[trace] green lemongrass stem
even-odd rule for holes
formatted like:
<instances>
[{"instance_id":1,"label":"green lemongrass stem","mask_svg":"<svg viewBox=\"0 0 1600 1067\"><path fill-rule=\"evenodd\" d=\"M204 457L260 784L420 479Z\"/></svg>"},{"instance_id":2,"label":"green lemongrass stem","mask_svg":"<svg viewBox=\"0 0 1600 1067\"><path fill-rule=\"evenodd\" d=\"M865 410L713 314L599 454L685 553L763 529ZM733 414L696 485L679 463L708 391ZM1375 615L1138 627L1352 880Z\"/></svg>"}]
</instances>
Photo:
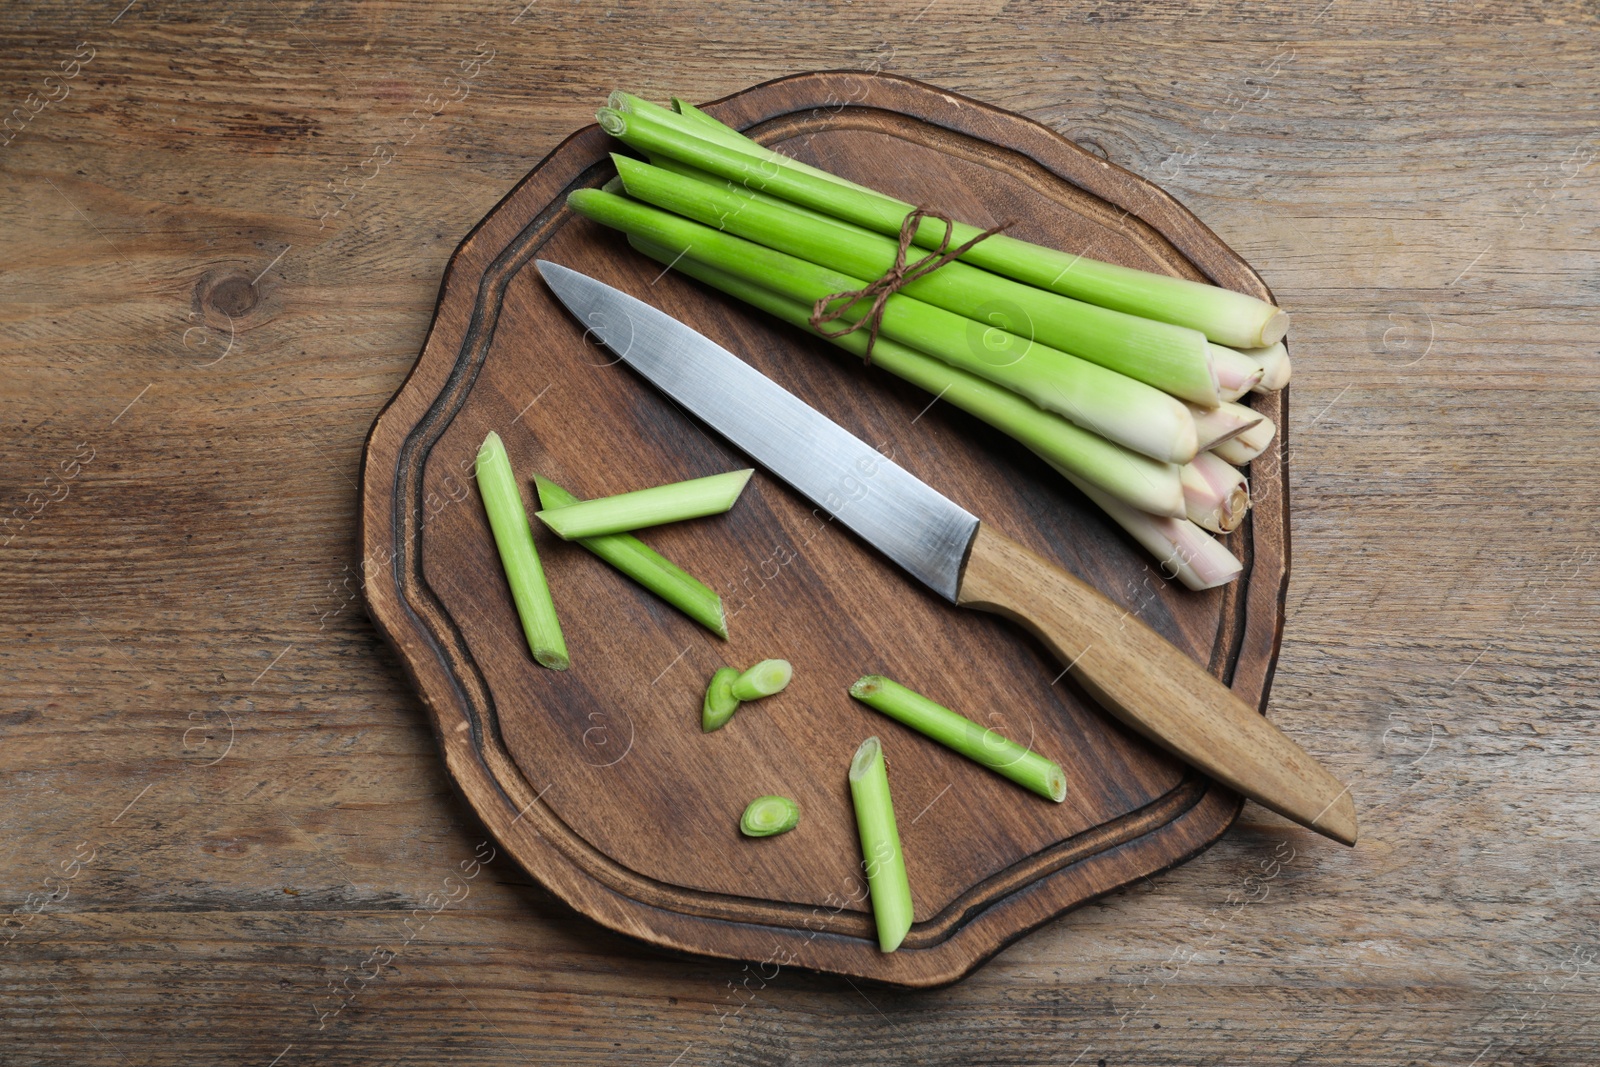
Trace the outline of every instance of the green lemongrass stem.
<instances>
[{"instance_id":1,"label":"green lemongrass stem","mask_svg":"<svg viewBox=\"0 0 1600 1067\"><path fill-rule=\"evenodd\" d=\"M731 684L730 691L734 698L742 702L756 700L772 696L786 688L792 678L793 668L788 661L780 659L764 660L740 674Z\"/></svg>"},{"instance_id":2,"label":"green lemongrass stem","mask_svg":"<svg viewBox=\"0 0 1600 1067\"><path fill-rule=\"evenodd\" d=\"M1243 354L1261 363L1264 369L1263 379L1254 388L1254 392L1265 393L1279 390L1288 384L1291 374L1290 361L1285 344L1281 341L1271 346L1248 351Z\"/></svg>"},{"instance_id":3,"label":"green lemongrass stem","mask_svg":"<svg viewBox=\"0 0 1600 1067\"><path fill-rule=\"evenodd\" d=\"M1133 508L1064 470L1059 471L1158 561L1164 576L1177 579L1189 589L1199 591L1221 586L1238 578L1242 572L1242 564L1228 549L1189 519L1152 515Z\"/></svg>"},{"instance_id":4,"label":"green lemongrass stem","mask_svg":"<svg viewBox=\"0 0 1600 1067\"><path fill-rule=\"evenodd\" d=\"M1099 437L1001 387L881 336L873 347L873 363L1005 433L1043 457L1143 511L1181 518L1185 507L1177 465L1144 456ZM816 335L809 325L810 309L751 282L635 237L629 241L640 251L761 310ZM858 355L865 353L868 338L863 331L828 339L840 348Z\"/></svg>"},{"instance_id":5,"label":"green lemongrass stem","mask_svg":"<svg viewBox=\"0 0 1600 1067\"><path fill-rule=\"evenodd\" d=\"M1215 286L1102 262L997 234L972 247L962 258L973 264L1026 283L1131 314L1198 329L1212 341L1242 348L1267 346L1282 338L1288 327L1288 315L1267 302ZM732 181L770 193L877 232L897 236L905 217L915 206L882 194L848 187L832 176L822 176L796 166L799 161L750 142L747 149L706 135L698 120L686 120L680 115L615 111L608 108L596 113L602 129L642 152L670 156ZM936 219L925 219L914 237L918 246L935 249L944 238L944 226ZM958 222L950 242L956 246L977 236L982 229Z\"/></svg>"},{"instance_id":6,"label":"green lemongrass stem","mask_svg":"<svg viewBox=\"0 0 1600 1067\"><path fill-rule=\"evenodd\" d=\"M882 334L1007 388L1101 436L1159 460L1186 463L1199 448L1191 417L1181 401L1108 369L907 297L895 294L884 303ZM680 254L684 253L807 305L868 283L647 205L592 189L578 189L569 196L568 203L589 218ZM859 306L853 318L864 316L867 310Z\"/></svg>"},{"instance_id":7,"label":"green lemongrass stem","mask_svg":"<svg viewBox=\"0 0 1600 1067\"><path fill-rule=\"evenodd\" d=\"M1229 463L1241 466L1247 465L1265 451L1275 436L1276 426L1272 420L1263 417L1260 422L1240 433L1211 447L1215 454Z\"/></svg>"},{"instance_id":8,"label":"green lemongrass stem","mask_svg":"<svg viewBox=\"0 0 1600 1067\"><path fill-rule=\"evenodd\" d=\"M1250 506L1248 485L1244 475L1236 468L1212 453L1202 452L1181 469L1188 518L1203 528L1216 533L1229 533L1241 524Z\"/></svg>"},{"instance_id":9,"label":"green lemongrass stem","mask_svg":"<svg viewBox=\"0 0 1600 1067\"><path fill-rule=\"evenodd\" d=\"M753 473L753 469L745 469L581 502L559 508L539 510L538 517L565 541L614 534L726 512L733 506Z\"/></svg>"},{"instance_id":10,"label":"green lemongrass stem","mask_svg":"<svg viewBox=\"0 0 1600 1067\"><path fill-rule=\"evenodd\" d=\"M1222 399L1207 340L1199 331L1126 314L1033 287L957 261L905 284L898 292L964 317L1052 347L1119 372L1185 400L1212 408ZM708 175L696 177L621 156L613 157L628 194L658 207L853 277L878 278L892 269L899 248L896 240L847 223L817 218L814 213ZM1233 395L1243 395L1259 377L1259 373ZM1220 351L1242 360L1232 349Z\"/></svg>"},{"instance_id":11,"label":"green lemongrass stem","mask_svg":"<svg viewBox=\"0 0 1600 1067\"><path fill-rule=\"evenodd\" d=\"M901 945L912 924L913 904L892 802L881 743L877 737L869 737L858 748L852 759L848 775L875 924L881 952L893 952Z\"/></svg>"},{"instance_id":12,"label":"green lemongrass stem","mask_svg":"<svg viewBox=\"0 0 1600 1067\"><path fill-rule=\"evenodd\" d=\"M794 800L782 796L769 795L756 798L748 804L740 819L740 831L747 837L766 837L784 833L795 828L800 820L800 808Z\"/></svg>"},{"instance_id":13,"label":"green lemongrass stem","mask_svg":"<svg viewBox=\"0 0 1600 1067\"><path fill-rule=\"evenodd\" d=\"M1063 771L1058 764L988 728L886 677L866 675L854 683L848 691L853 698L1047 799L1059 803L1065 799L1067 784Z\"/></svg>"},{"instance_id":14,"label":"green lemongrass stem","mask_svg":"<svg viewBox=\"0 0 1600 1067\"><path fill-rule=\"evenodd\" d=\"M702 732L712 732L722 727L731 719L740 706L740 702L732 693L732 683L742 674L738 669L723 667L714 673L708 685L702 708Z\"/></svg>"},{"instance_id":15,"label":"green lemongrass stem","mask_svg":"<svg viewBox=\"0 0 1600 1067\"><path fill-rule=\"evenodd\" d=\"M1219 400L1236 401L1257 387L1265 376L1265 369L1261 363L1238 350L1208 342L1209 349L1219 388Z\"/></svg>"},{"instance_id":16,"label":"green lemongrass stem","mask_svg":"<svg viewBox=\"0 0 1600 1067\"><path fill-rule=\"evenodd\" d=\"M578 539L581 546L722 638L727 639L726 617L721 599L714 591L630 534L613 534ZM547 509L568 507L580 502L580 498L545 478L536 474L534 479L541 507Z\"/></svg>"},{"instance_id":17,"label":"green lemongrass stem","mask_svg":"<svg viewBox=\"0 0 1600 1067\"><path fill-rule=\"evenodd\" d=\"M1195 422L1201 451L1211 449L1218 444L1236 436L1259 424L1265 417L1238 402L1223 402L1218 407L1207 410L1191 405L1190 410Z\"/></svg>"},{"instance_id":18,"label":"green lemongrass stem","mask_svg":"<svg viewBox=\"0 0 1600 1067\"><path fill-rule=\"evenodd\" d=\"M548 585L534 543L526 509L503 442L492 430L483 441L477 456L476 479L513 600L530 651L538 664L561 671L569 667L570 659Z\"/></svg>"}]
</instances>

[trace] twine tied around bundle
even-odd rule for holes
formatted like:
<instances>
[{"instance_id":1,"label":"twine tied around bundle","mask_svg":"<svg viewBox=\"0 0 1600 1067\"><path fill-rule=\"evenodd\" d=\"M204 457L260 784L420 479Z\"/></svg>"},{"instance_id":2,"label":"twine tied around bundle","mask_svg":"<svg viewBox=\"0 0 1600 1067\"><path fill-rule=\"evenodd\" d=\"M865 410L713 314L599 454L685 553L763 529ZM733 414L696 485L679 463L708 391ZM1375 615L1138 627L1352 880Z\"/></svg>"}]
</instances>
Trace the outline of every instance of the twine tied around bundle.
<instances>
[{"instance_id":1,"label":"twine tied around bundle","mask_svg":"<svg viewBox=\"0 0 1600 1067\"><path fill-rule=\"evenodd\" d=\"M809 322L813 329L827 338L841 337L863 328L869 331L863 362L870 365L872 351L878 337L887 300L906 284L926 275L963 255L981 241L1009 227L1010 221L994 226L954 249L949 248L954 228L954 219L939 212L918 207L907 214L901 226L894 264L886 273L862 289L838 292L815 301ZM906 257L923 218L932 218L944 223L945 234L936 247L926 256L909 265ZM829 330L827 325L843 319L857 304L869 299L872 303L866 314L840 328Z\"/></svg>"}]
</instances>

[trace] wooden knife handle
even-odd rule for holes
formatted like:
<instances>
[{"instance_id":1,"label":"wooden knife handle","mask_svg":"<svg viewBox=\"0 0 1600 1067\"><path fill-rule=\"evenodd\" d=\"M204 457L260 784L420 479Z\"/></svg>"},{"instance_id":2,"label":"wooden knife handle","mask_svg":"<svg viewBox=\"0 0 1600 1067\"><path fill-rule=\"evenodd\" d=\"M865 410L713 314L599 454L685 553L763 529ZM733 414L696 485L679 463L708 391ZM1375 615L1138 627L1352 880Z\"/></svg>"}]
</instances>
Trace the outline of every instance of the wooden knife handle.
<instances>
[{"instance_id":1,"label":"wooden knife handle","mask_svg":"<svg viewBox=\"0 0 1600 1067\"><path fill-rule=\"evenodd\" d=\"M1178 648L1097 591L1000 534L980 525L971 547L957 595L958 604L996 613L1018 622L1042 640L1100 705L1133 729L1206 774L1284 816L1350 846L1356 842L1358 823L1348 789L1306 752Z\"/></svg>"}]
</instances>

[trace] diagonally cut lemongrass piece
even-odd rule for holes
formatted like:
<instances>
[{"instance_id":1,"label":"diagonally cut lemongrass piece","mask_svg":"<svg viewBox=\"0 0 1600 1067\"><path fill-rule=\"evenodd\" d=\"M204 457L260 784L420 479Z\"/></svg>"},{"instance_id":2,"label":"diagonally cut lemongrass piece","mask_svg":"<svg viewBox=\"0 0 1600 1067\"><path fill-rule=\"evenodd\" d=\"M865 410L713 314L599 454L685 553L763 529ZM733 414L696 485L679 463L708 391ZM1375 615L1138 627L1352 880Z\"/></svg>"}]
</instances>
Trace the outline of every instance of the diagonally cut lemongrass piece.
<instances>
[{"instance_id":1,"label":"diagonally cut lemongrass piece","mask_svg":"<svg viewBox=\"0 0 1600 1067\"><path fill-rule=\"evenodd\" d=\"M1265 369L1260 362L1238 350L1208 342L1213 367L1215 371L1221 400L1236 401L1257 387L1264 377Z\"/></svg>"},{"instance_id":2,"label":"diagonally cut lemongrass piece","mask_svg":"<svg viewBox=\"0 0 1600 1067\"><path fill-rule=\"evenodd\" d=\"M1202 452L1181 469L1188 518L1205 529L1218 533L1229 533L1241 524L1250 506L1248 487L1245 477L1239 470L1212 453Z\"/></svg>"},{"instance_id":3,"label":"diagonally cut lemongrass piece","mask_svg":"<svg viewBox=\"0 0 1600 1067\"><path fill-rule=\"evenodd\" d=\"M560 508L539 510L536 515L564 541L619 533L726 512L734 505L754 470L745 469L606 497L588 500Z\"/></svg>"},{"instance_id":4,"label":"diagonally cut lemongrass piece","mask_svg":"<svg viewBox=\"0 0 1600 1067\"><path fill-rule=\"evenodd\" d=\"M1005 387L1103 437L1160 460L1186 463L1198 449L1192 418L1182 402L1154 388L1100 366L904 296L893 295L884 303L882 334ZM691 251L696 258L805 304L845 291L861 289L865 282L647 205L592 189L579 189L570 194L567 202L582 215L673 251L674 256ZM867 309L857 304L854 319L864 316Z\"/></svg>"},{"instance_id":5,"label":"diagonally cut lemongrass piece","mask_svg":"<svg viewBox=\"0 0 1600 1067\"><path fill-rule=\"evenodd\" d=\"M957 261L906 283L899 292L980 323L982 328L997 327L1109 368L1183 399L1209 407L1221 401L1209 344L1199 331L1114 311L1030 286ZM897 240L849 224L827 219L709 175L695 177L618 155L613 158L629 195L663 209L853 277L876 278L891 270L897 256ZM1241 396L1260 377L1256 377L1231 396ZM1221 353L1242 360L1234 350L1222 348ZM914 264L920 253L907 257Z\"/></svg>"},{"instance_id":6,"label":"diagonally cut lemongrass piece","mask_svg":"<svg viewBox=\"0 0 1600 1067\"><path fill-rule=\"evenodd\" d=\"M1195 422L1201 451L1213 448L1219 443L1234 437L1259 424L1265 417L1238 402L1224 402L1216 408L1205 410L1191 405L1190 410Z\"/></svg>"},{"instance_id":7,"label":"diagonally cut lemongrass piece","mask_svg":"<svg viewBox=\"0 0 1600 1067\"><path fill-rule=\"evenodd\" d=\"M1235 436L1211 447L1216 455L1232 464L1243 466L1248 464L1264 452L1275 436L1276 428L1274 421L1263 417L1261 421Z\"/></svg>"},{"instance_id":8,"label":"diagonally cut lemongrass piece","mask_svg":"<svg viewBox=\"0 0 1600 1067\"><path fill-rule=\"evenodd\" d=\"M848 691L852 697L962 755L996 772L1043 797L1058 803L1065 799L1067 784L1063 771L1056 763L988 728L886 677L866 675L854 683Z\"/></svg>"},{"instance_id":9,"label":"diagonally cut lemongrass piece","mask_svg":"<svg viewBox=\"0 0 1600 1067\"><path fill-rule=\"evenodd\" d=\"M728 637L724 610L720 597L710 588L630 534L613 534L578 539L581 546L724 639ZM580 498L545 478L535 474L534 479L541 507L547 509L564 508L580 502Z\"/></svg>"},{"instance_id":10,"label":"diagonally cut lemongrass piece","mask_svg":"<svg viewBox=\"0 0 1600 1067\"><path fill-rule=\"evenodd\" d=\"M1185 509L1177 465L1154 460L1107 441L1001 387L881 336L873 349L873 364L915 385L942 401L977 417L1046 458L1143 511L1181 518ZM809 326L810 309L762 287L695 260L631 237L630 242L640 251L757 308L816 335ZM859 331L827 340L857 356L865 352L868 337Z\"/></svg>"},{"instance_id":11,"label":"diagonally cut lemongrass piece","mask_svg":"<svg viewBox=\"0 0 1600 1067\"><path fill-rule=\"evenodd\" d=\"M962 257L968 262L1033 285L1132 314L1198 329L1212 341L1242 348L1270 345L1284 336L1289 317L1270 303L1212 285L1114 265L997 234L977 244ZM723 140L707 138L698 122L676 114L626 113L607 108L596 113L602 129L642 152L670 156L714 174L884 234L897 235L904 219L915 206L884 195L847 187L831 177L822 177L795 166L797 160L754 144L743 150ZM944 226L935 219L925 219L914 236L919 247L934 248L944 239ZM952 248L979 235L980 228L957 223L951 241Z\"/></svg>"},{"instance_id":12,"label":"diagonally cut lemongrass piece","mask_svg":"<svg viewBox=\"0 0 1600 1067\"><path fill-rule=\"evenodd\" d=\"M795 828L800 820L800 808L796 802L786 797L769 795L759 797L751 801L741 816L740 829L745 836L756 837L766 837L784 833Z\"/></svg>"},{"instance_id":13,"label":"diagonally cut lemongrass piece","mask_svg":"<svg viewBox=\"0 0 1600 1067\"><path fill-rule=\"evenodd\" d=\"M1271 346L1247 351L1242 354L1260 362L1264 370L1263 380L1255 386L1253 391L1261 393L1273 392L1281 389L1288 384L1291 374L1290 361L1285 344L1281 341Z\"/></svg>"},{"instance_id":14,"label":"diagonally cut lemongrass piece","mask_svg":"<svg viewBox=\"0 0 1600 1067\"><path fill-rule=\"evenodd\" d=\"M913 907L909 884L887 779L886 765L879 738L870 736L858 748L851 762L848 776L861 844L872 909L881 952L893 952L898 948L912 925Z\"/></svg>"},{"instance_id":15,"label":"diagonally cut lemongrass piece","mask_svg":"<svg viewBox=\"0 0 1600 1067\"><path fill-rule=\"evenodd\" d=\"M543 666L564 671L569 665L569 656L556 612L535 546L525 506L503 442L497 433L490 431L480 447L475 468L476 479L524 634L534 659Z\"/></svg>"},{"instance_id":16,"label":"diagonally cut lemongrass piece","mask_svg":"<svg viewBox=\"0 0 1600 1067\"><path fill-rule=\"evenodd\" d=\"M792 678L793 668L788 661L780 659L764 660L740 674L730 685L730 692L734 698L742 702L757 700L774 695L786 688Z\"/></svg>"},{"instance_id":17,"label":"diagonally cut lemongrass piece","mask_svg":"<svg viewBox=\"0 0 1600 1067\"><path fill-rule=\"evenodd\" d=\"M734 668L723 667L716 671L709 683L702 707L702 732L711 732L720 728L728 722L739 708L740 702L732 693L731 688L733 682L739 677L741 672Z\"/></svg>"},{"instance_id":18,"label":"diagonally cut lemongrass piece","mask_svg":"<svg viewBox=\"0 0 1600 1067\"><path fill-rule=\"evenodd\" d=\"M1177 579L1189 589L1199 591L1221 586L1238 578L1242 572L1242 563L1224 546L1189 519L1150 515L1132 508L1059 467L1060 472L1153 556L1159 561L1164 577Z\"/></svg>"}]
</instances>

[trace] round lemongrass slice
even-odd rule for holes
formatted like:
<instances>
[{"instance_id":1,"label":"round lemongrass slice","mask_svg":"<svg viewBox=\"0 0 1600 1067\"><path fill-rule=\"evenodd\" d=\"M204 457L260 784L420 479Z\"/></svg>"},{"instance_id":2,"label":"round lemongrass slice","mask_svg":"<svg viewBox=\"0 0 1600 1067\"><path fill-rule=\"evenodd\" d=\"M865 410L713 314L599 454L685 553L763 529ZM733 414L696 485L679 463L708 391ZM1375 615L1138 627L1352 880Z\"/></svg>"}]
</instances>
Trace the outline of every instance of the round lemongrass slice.
<instances>
[{"instance_id":1,"label":"round lemongrass slice","mask_svg":"<svg viewBox=\"0 0 1600 1067\"><path fill-rule=\"evenodd\" d=\"M740 832L749 837L769 837L792 830L799 823L800 809L797 803L790 798L774 795L766 795L752 800L743 812L740 822Z\"/></svg>"}]
</instances>

